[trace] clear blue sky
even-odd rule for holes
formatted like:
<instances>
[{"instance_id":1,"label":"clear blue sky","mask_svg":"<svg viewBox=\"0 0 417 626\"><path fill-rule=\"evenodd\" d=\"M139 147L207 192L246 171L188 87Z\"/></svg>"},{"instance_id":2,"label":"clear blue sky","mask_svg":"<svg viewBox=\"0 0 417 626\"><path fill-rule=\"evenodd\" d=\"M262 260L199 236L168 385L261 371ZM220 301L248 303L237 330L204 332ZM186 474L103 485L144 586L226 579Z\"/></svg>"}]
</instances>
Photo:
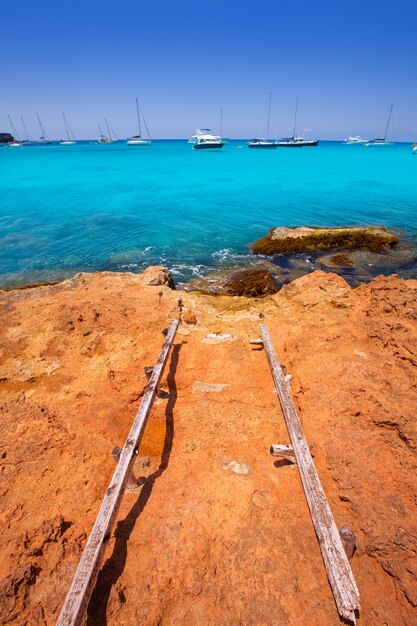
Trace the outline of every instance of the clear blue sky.
<instances>
[{"instance_id":1,"label":"clear blue sky","mask_svg":"<svg viewBox=\"0 0 417 626\"><path fill-rule=\"evenodd\" d=\"M279 136L290 133L296 95L300 96L299 130L307 136L332 139L359 133L369 137L383 134L390 104L394 103L392 136L397 139L417 140L417 0L386 1L366 0L251 0L230 1L226 0L117 0L15 0L1 5L0 69L1 73L0 130L9 131L8 112L17 122L22 114L31 132L36 135L35 111L39 112L49 135L57 139L64 134L61 111L65 111L78 138L91 138L97 135L97 124L106 114L119 137L125 137L136 132L135 96L139 96L152 136L157 137L189 137L197 127L208 126L218 131L220 107L224 109L225 129L231 137L247 137L262 134L265 128L268 94L272 90L274 113Z\"/></svg>"}]
</instances>

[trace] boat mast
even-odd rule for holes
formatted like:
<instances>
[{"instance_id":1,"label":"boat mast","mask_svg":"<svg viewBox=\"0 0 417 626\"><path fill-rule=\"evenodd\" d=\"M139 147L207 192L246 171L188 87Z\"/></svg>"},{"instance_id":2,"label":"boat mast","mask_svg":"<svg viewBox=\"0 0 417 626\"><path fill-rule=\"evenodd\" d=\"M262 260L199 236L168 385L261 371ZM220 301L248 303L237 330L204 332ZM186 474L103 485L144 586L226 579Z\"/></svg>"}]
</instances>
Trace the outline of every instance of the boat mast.
<instances>
[{"instance_id":1,"label":"boat mast","mask_svg":"<svg viewBox=\"0 0 417 626\"><path fill-rule=\"evenodd\" d=\"M390 111L387 124L385 133L384 138L384 142L386 139L386 137L388 132L389 126L391 119L393 108L393 104L391 104Z\"/></svg>"},{"instance_id":2,"label":"boat mast","mask_svg":"<svg viewBox=\"0 0 417 626\"><path fill-rule=\"evenodd\" d=\"M20 143L20 138L16 128L9 114L8 116L9 122L15 137L17 137L18 142Z\"/></svg>"},{"instance_id":3,"label":"boat mast","mask_svg":"<svg viewBox=\"0 0 417 626\"><path fill-rule=\"evenodd\" d=\"M108 136L110 140L112 139L111 136L111 134L107 118L105 116L105 121L107 128L108 132Z\"/></svg>"},{"instance_id":4,"label":"boat mast","mask_svg":"<svg viewBox=\"0 0 417 626\"><path fill-rule=\"evenodd\" d=\"M71 139L69 131L68 125L65 114L63 111L62 113L65 125L67 135L68 139L69 142Z\"/></svg>"},{"instance_id":5,"label":"boat mast","mask_svg":"<svg viewBox=\"0 0 417 626\"><path fill-rule=\"evenodd\" d=\"M137 96L136 99L136 103L137 113L138 125L139 133L139 137L142 138L141 130L140 115L138 100Z\"/></svg>"},{"instance_id":6,"label":"boat mast","mask_svg":"<svg viewBox=\"0 0 417 626\"><path fill-rule=\"evenodd\" d=\"M270 120L271 106L272 94L270 91L269 97L270 95L269 99L268 118L267 125L266 140L268 140L269 134Z\"/></svg>"},{"instance_id":7,"label":"boat mast","mask_svg":"<svg viewBox=\"0 0 417 626\"><path fill-rule=\"evenodd\" d=\"M294 120L293 135L293 139L295 139L296 133L296 125L297 119L298 107L299 97L297 96L296 100L295 115Z\"/></svg>"},{"instance_id":8,"label":"boat mast","mask_svg":"<svg viewBox=\"0 0 417 626\"><path fill-rule=\"evenodd\" d=\"M49 141L49 137L47 135L42 123L38 114L37 112L36 115L38 120L42 135L41 138L45 139L48 141Z\"/></svg>"},{"instance_id":9,"label":"boat mast","mask_svg":"<svg viewBox=\"0 0 417 626\"><path fill-rule=\"evenodd\" d=\"M103 136L103 135L100 124L98 124L100 138L104 137Z\"/></svg>"},{"instance_id":10,"label":"boat mast","mask_svg":"<svg viewBox=\"0 0 417 626\"><path fill-rule=\"evenodd\" d=\"M26 136L26 141L30 142L28 131L23 118L24 117L20 116L21 118L22 125Z\"/></svg>"},{"instance_id":11,"label":"boat mast","mask_svg":"<svg viewBox=\"0 0 417 626\"><path fill-rule=\"evenodd\" d=\"M223 127L223 110L221 107L220 112L220 137L222 137L223 131L222 133Z\"/></svg>"},{"instance_id":12,"label":"boat mast","mask_svg":"<svg viewBox=\"0 0 417 626\"><path fill-rule=\"evenodd\" d=\"M145 126L146 130L149 140L151 140L149 129L147 125L146 120L144 116L143 112L140 106L139 105L139 110L141 114L143 122Z\"/></svg>"}]
</instances>

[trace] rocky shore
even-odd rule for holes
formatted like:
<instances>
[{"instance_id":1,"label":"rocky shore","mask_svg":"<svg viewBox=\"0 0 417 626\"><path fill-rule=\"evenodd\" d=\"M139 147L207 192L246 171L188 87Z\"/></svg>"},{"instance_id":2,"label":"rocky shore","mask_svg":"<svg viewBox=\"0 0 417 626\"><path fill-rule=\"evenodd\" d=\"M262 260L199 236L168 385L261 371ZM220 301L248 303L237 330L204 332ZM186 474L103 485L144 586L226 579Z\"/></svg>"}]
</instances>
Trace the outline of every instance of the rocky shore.
<instances>
[{"instance_id":1,"label":"rocky shore","mask_svg":"<svg viewBox=\"0 0 417 626\"><path fill-rule=\"evenodd\" d=\"M277 293L258 298L219 296L174 290L168 270L157 266L137 275L126 273L80 274L60 284L1 293L0 364L1 457L0 623L19 625L54 625L114 468L110 450L124 442L147 382L143 367L154 364L163 340L162 331L175 316L183 316L160 394L148 424L134 470L143 483L139 494L126 494L89 608L88 625L147 624L249 624L290 626L339 624L338 618L296 467L270 458L269 445L289 442L264 351L248 342L259 335L258 322L266 323L281 361L292 376L292 395L337 524L355 530L358 546L351 565L361 594L360 625L410 626L417 608L416 523L417 281L382 276L353 290L338 274L315 271L286 285Z\"/></svg>"}]
</instances>

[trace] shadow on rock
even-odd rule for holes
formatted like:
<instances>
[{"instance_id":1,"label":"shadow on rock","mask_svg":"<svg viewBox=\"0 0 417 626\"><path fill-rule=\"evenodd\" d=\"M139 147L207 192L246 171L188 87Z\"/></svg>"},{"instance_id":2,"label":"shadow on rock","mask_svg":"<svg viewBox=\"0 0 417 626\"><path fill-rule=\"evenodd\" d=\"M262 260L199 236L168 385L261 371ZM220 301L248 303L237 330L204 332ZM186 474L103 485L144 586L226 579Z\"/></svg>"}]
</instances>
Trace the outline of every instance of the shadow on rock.
<instances>
[{"instance_id":1,"label":"shadow on rock","mask_svg":"<svg viewBox=\"0 0 417 626\"><path fill-rule=\"evenodd\" d=\"M126 564L128 546L128 542L137 520L143 511L152 492L155 481L160 477L167 467L171 452L174 433L174 425L173 410L176 402L177 392L175 377L181 345L173 345L167 381L170 394L166 410L166 434L159 469L148 477L142 488L140 495L124 520L118 522L114 535L116 539L112 555L107 559L98 576L87 611L87 626L105 626L107 622L106 612L111 590L123 572Z\"/></svg>"}]
</instances>

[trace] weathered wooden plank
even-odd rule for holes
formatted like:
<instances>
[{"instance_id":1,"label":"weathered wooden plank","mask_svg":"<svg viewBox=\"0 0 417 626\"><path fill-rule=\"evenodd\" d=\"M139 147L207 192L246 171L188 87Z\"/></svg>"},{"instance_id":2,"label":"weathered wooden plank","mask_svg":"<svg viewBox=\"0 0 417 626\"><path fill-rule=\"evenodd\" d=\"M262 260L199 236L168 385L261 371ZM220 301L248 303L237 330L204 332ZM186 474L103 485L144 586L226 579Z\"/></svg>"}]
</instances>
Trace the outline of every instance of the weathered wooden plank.
<instances>
[{"instance_id":1,"label":"weathered wooden plank","mask_svg":"<svg viewBox=\"0 0 417 626\"><path fill-rule=\"evenodd\" d=\"M288 431L297 462L303 487L321 550L327 574L339 614L346 619L356 623L355 611L359 611L360 605L359 592L334 519L328 503L316 469L294 405L280 364L276 354L267 329L264 324L260 324L261 334Z\"/></svg>"},{"instance_id":2,"label":"weathered wooden plank","mask_svg":"<svg viewBox=\"0 0 417 626\"><path fill-rule=\"evenodd\" d=\"M135 453L139 446L163 371L180 321L175 319L171 324L162 348L139 407L130 431L120 455L119 461L109 486L105 493L101 507L81 558L57 622L57 626L77 626L81 623L97 578L103 554L111 533L124 492L136 457Z\"/></svg>"}]
</instances>

